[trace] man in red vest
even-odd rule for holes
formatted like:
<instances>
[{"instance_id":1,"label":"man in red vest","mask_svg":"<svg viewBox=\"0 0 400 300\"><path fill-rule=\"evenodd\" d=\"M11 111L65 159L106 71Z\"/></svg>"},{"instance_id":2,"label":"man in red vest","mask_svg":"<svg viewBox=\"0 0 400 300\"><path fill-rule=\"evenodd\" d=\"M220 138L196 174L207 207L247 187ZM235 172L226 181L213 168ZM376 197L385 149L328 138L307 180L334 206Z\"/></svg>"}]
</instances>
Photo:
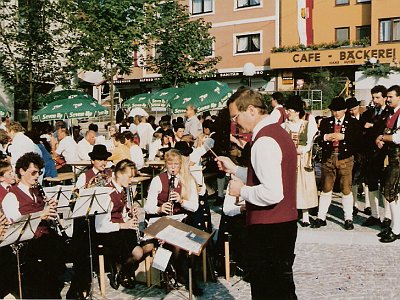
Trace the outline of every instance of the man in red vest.
<instances>
[{"instance_id":1,"label":"man in red vest","mask_svg":"<svg viewBox=\"0 0 400 300\"><path fill-rule=\"evenodd\" d=\"M216 159L220 169L234 175L229 187L229 194L238 198L242 197L246 202L248 239L248 262L252 299L296 299L295 286L293 279L292 267L294 260L294 251L297 234L296 185L296 172L297 154L293 143L286 131L267 115L267 109L262 95L250 89L246 88L238 91L229 99L228 104L231 120L237 123L247 132L252 132L251 147L251 158L248 168L238 167L229 158L220 156Z\"/></svg>"}]
</instances>

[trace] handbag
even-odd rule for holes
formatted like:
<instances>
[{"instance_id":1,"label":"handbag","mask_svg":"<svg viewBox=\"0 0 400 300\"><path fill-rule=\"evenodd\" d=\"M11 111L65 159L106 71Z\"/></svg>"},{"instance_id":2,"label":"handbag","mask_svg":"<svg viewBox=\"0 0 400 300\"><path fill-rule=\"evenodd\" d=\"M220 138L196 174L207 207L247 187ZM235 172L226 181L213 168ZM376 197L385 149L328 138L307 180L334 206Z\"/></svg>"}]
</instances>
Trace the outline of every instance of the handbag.
<instances>
[{"instance_id":1,"label":"handbag","mask_svg":"<svg viewBox=\"0 0 400 300\"><path fill-rule=\"evenodd\" d=\"M62 155L58 155L54 160L55 160L56 170L58 170L62 168L62 167L66 165L66 161L64 157Z\"/></svg>"}]
</instances>

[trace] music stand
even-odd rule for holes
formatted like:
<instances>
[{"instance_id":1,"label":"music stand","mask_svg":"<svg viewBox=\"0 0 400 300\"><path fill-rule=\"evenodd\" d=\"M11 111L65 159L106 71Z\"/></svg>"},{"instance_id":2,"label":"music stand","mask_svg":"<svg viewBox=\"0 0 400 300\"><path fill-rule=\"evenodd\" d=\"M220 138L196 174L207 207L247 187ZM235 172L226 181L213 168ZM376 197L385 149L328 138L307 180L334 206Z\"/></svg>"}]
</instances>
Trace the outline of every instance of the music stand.
<instances>
[{"instance_id":1,"label":"music stand","mask_svg":"<svg viewBox=\"0 0 400 300\"><path fill-rule=\"evenodd\" d=\"M19 289L20 299L22 299L22 283L20 266L20 262L19 251L21 247L21 242L29 240L33 238L41 220L41 212L37 212L32 214L23 216L20 220L10 225L6 232L3 240L0 244L0 247L2 247L10 245L17 257L17 269L18 275Z\"/></svg>"},{"instance_id":2,"label":"music stand","mask_svg":"<svg viewBox=\"0 0 400 300\"><path fill-rule=\"evenodd\" d=\"M100 214L106 214L110 207L111 198L109 196L113 189L110 187L93 187L81 191L77 199L72 213L70 217L71 219L80 218L84 217L87 222L88 230L89 254L90 265L91 279L89 298L92 299L93 289L93 263L92 246L91 235L90 220L89 216L94 216Z\"/></svg>"},{"instance_id":3,"label":"music stand","mask_svg":"<svg viewBox=\"0 0 400 300\"><path fill-rule=\"evenodd\" d=\"M194 254L199 257L203 249L206 246L212 235L196 228L164 216L145 229L144 233L150 236L164 241L169 244L173 245L189 253L189 262L191 261L190 254ZM190 262L189 265L189 299L192 300L192 267Z\"/></svg>"}]
</instances>

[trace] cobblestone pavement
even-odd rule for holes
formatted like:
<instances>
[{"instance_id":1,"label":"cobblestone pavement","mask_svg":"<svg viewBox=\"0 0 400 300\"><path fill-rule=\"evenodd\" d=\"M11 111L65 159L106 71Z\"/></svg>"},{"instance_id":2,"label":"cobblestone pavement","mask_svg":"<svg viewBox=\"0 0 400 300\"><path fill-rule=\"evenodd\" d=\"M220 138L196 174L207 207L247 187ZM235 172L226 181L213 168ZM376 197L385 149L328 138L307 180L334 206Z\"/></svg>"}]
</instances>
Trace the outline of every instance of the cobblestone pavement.
<instances>
[{"instance_id":1,"label":"cobblestone pavement","mask_svg":"<svg viewBox=\"0 0 400 300\"><path fill-rule=\"evenodd\" d=\"M343 229L343 213L337 198L329 210L328 225L319 229L304 228L299 227L298 238L296 248L296 258L294 266L294 274L298 299L400 299L400 240L387 244L381 244L375 234L379 232L379 227L365 228L360 225L367 217L361 213L354 218L355 228L352 232ZM250 299L250 285L234 276L229 282L220 277L216 283L208 282L202 285L204 289L204 295L196 299ZM148 288L143 285L138 285L134 290L126 290L121 287L116 292L107 284L107 299L188 299L188 293L183 287L166 295L163 290L157 287ZM219 224L218 209L213 214L213 224ZM95 285L95 299L101 299L96 281ZM63 291L64 298L68 287L67 285Z\"/></svg>"}]
</instances>

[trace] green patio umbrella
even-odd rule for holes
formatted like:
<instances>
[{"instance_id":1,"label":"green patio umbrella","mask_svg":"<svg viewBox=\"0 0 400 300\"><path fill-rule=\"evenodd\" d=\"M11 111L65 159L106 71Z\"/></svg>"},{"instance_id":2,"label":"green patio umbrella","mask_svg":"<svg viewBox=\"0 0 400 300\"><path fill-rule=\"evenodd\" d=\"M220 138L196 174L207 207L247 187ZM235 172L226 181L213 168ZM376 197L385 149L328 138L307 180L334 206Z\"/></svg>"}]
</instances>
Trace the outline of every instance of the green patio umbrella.
<instances>
[{"instance_id":1,"label":"green patio umbrella","mask_svg":"<svg viewBox=\"0 0 400 300\"><path fill-rule=\"evenodd\" d=\"M11 114L11 112L2 104L7 102L4 100L6 99L2 99L4 98L0 96L0 117L3 117L8 116L8 118Z\"/></svg>"},{"instance_id":2,"label":"green patio umbrella","mask_svg":"<svg viewBox=\"0 0 400 300\"><path fill-rule=\"evenodd\" d=\"M89 96L77 96L67 99L63 99L52 102L45 106L45 107L34 113L33 118L33 122L42 121L60 120L67 119L78 119L95 117L108 115L109 111L104 107L97 103L95 99Z\"/></svg>"},{"instance_id":3,"label":"green patio umbrella","mask_svg":"<svg viewBox=\"0 0 400 300\"><path fill-rule=\"evenodd\" d=\"M143 94L139 94L132 97L122 103L122 106L126 108L133 108L138 107L143 108L147 108L149 104L149 99L150 93L141 93Z\"/></svg>"},{"instance_id":4,"label":"green patio umbrella","mask_svg":"<svg viewBox=\"0 0 400 300\"><path fill-rule=\"evenodd\" d=\"M47 104L58 100L67 99L78 96L83 97L85 97L89 99L95 99L84 92L83 92L79 90L74 90L70 89L72 90L62 90L43 95L38 99L39 102Z\"/></svg>"},{"instance_id":5,"label":"green patio umbrella","mask_svg":"<svg viewBox=\"0 0 400 300\"><path fill-rule=\"evenodd\" d=\"M185 112L186 107L190 104L194 105L197 108L198 112L202 112L222 108L225 104L227 100L232 94L232 89L225 83L220 82L216 81L200 81L192 84L186 85L181 92L177 94L171 102L172 113L177 114Z\"/></svg>"},{"instance_id":6,"label":"green patio umbrella","mask_svg":"<svg viewBox=\"0 0 400 300\"><path fill-rule=\"evenodd\" d=\"M183 90L182 88L170 87L171 88L166 88L156 92L150 94L149 99L149 104L150 108L154 111L159 110L164 110L168 107L169 107L172 100Z\"/></svg>"}]
</instances>

